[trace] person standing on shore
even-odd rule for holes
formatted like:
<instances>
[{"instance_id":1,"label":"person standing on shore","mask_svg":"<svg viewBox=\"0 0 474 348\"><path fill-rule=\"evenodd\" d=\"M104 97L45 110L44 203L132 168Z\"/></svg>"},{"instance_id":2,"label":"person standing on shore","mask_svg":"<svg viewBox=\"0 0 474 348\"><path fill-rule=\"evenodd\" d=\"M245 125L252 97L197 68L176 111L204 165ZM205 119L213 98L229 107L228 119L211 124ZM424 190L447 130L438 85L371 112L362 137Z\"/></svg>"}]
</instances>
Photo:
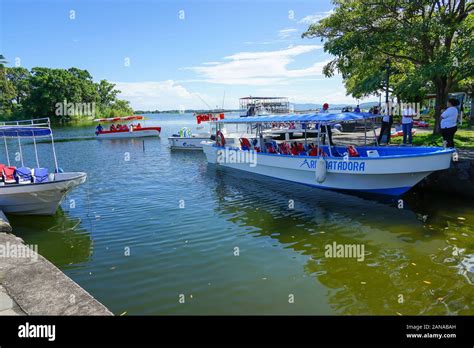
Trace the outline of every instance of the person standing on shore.
<instances>
[{"instance_id":1,"label":"person standing on shore","mask_svg":"<svg viewBox=\"0 0 474 348\"><path fill-rule=\"evenodd\" d=\"M457 126L458 110L456 106L458 105L458 101L453 98L449 99L447 104L448 108L442 112L441 117L441 132L443 139L446 143L446 146L452 148L454 147L454 135L457 130Z\"/></svg>"},{"instance_id":2,"label":"person standing on shore","mask_svg":"<svg viewBox=\"0 0 474 348\"><path fill-rule=\"evenodd\" d=\"M403 141L404 146L405 145L407 144L407 136L408 138L408 144L412 145L412 133L413 121L413 117L415 114L413 109L409 106L408 106L403 109L402 118Z\"/></svg>"},{"instance_id":3,"label":"person standing on shore","mask_svg":"<svg viewBox=\"0 0 474 348\"><path fill-rule=\"evenodd\" d=\"M391 128L393 121L393 116L392 118L391 113L387 108L382 118L382 123L380 133L378 139L379 146L382 142L384 135L386 135L386 144L388 145L390 142L390 138ZM376 113L374 109L374 114Z\"/></svg>"}]
</instances>

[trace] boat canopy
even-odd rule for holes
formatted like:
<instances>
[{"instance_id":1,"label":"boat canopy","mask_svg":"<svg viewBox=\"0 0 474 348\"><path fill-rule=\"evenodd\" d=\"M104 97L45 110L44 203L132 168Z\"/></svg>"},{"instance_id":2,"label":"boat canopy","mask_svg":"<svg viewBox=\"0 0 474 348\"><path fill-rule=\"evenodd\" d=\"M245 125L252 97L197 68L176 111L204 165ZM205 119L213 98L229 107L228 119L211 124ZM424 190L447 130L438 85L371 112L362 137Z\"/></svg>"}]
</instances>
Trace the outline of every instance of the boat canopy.
<instances>
[{"instance_id":1,"label":"boat canopy","mask_svg":"<svg viewBox=\"0 0 474 348\"><path fill-rule=\"evenodd\" d=\"M9 126L0 126L0 137L42 137L51 135L51 129L42 127L31 127Z\"/></svg>"},{"instance_id":2,"label":"boat canopy","mask_svg":"<svg viewBox=\"0 0 474 348\"><path fill-rule=\"evenodd\" d=\"M7 139L15 138L18 142L18 146L20 154L21 167L24 167L24 161L21 140L23 138L31 138L33 142L37 168L41 168L40 166L36 141L36 137L50 137L56 172L59 172L59 169L55 150L53 134L51 128L51 123L49 118L40 118L38 119L0 122L0 135L3 139L5 148L5 155L9 166L11 165L8 147L8 143Z\"/></svg>"},{"instance_id":3,"label":"boat canopy","mask_svg":"<svg viewBox=\"0 0 474 348\"><path fill-rule=\"evenodd\" d=\"M354 112L345 112L343 113L319 113L297 114L270 115L251 117L226 119L217 121L217 123L267 123L284 122L307 123L323 123L327 124L341 122L355 121L380 117L383 115L362 112L358 113Z\"/></svg>"}]
</instances>

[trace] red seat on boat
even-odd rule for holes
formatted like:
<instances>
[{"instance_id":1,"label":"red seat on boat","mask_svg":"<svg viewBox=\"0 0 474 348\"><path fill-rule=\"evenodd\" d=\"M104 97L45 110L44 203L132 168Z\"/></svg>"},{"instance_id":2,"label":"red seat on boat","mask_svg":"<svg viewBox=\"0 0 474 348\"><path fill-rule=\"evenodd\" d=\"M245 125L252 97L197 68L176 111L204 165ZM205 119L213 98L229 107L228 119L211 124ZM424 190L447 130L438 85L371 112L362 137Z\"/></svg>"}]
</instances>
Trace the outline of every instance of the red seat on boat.
<instances>
[{"instance_id":1,"label":"red seat on boat","mask_svg":"<svg viewBox=\"0 0 474 348\"><path fill-rule=\"evenodd\" d=\"M297 146L299 154L303 154L307 152L306 151L304 147L303 143L297 143Z\"/></svg>"},{"instance_id":2,"label":"red seat on boat","mask_svg":"<svg viewBox=\"0 0 474 348\"><path fill-rule=\"evenodd\" d=\"M5 164L4 164L0 164L0 181L3 181L3 174L2 176L3 170L6 166Z\"/></svg>"},{"instance_id":3,"label":"red seat on boat","mask_svg":"<svg viewBox=\"0 0 474 348\"><path fill-rule=\"evenodd\" d=\"M281 154L288 155L289 155L291 154L291 150L288 143L284 142L282 144L281 142L278 146Z\"/></svg>"},{"instance_id":4,"label":"red seat on boat","mask_svg":"<svg viewBox=\"0 0 474 348\"><path fill-rule=\"evenodd\" d=\"M296 156L300 154L299 153L298 147L296 143L293 143L291 146L291 154Z\"/></svg>"},{"instance_id":5,"label":"red seat on boat","mask_svg":"<svg viewBox=\"0 0 474 348\"><path fill-rule=\"evenodd\" d=\"M242 150L249 150L253 147L252 146L250 142L247 138L239 138L239 140Z\"/></svg>"},{"instance_id":6,"label":"red seat on boat","mask_svg":"<svg viewBox=\"0 0 474 348\"><path fill-rule=\"evenodd\" d=\"M16 167L14 166L5 166L2 171L2 173L3 181L6 183L16 183L15 174Z\"/></svg>"}]
</instances>

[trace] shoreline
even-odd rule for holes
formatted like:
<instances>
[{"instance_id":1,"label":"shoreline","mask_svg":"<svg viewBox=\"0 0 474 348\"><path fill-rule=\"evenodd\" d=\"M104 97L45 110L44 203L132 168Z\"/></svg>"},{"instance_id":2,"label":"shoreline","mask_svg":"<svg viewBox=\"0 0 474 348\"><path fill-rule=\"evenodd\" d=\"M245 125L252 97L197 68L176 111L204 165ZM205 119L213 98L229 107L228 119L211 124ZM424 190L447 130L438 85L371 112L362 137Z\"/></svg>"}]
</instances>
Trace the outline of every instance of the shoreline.
<instances>
[{"instance_id":1,"label":"shoreline","mask_svg":"<svg viewBox=\"0 0 474 348\"><path fill-rule=\"evenodd\" d=\"M113 316L112 312L45 258L24 244L23 240L10 233L0 232L0 246L6 246L22 250L26 248L30 251L20 256L8 255L0 255L0 315L48 315L60 315Z\"/></svg>"}]
</instances>

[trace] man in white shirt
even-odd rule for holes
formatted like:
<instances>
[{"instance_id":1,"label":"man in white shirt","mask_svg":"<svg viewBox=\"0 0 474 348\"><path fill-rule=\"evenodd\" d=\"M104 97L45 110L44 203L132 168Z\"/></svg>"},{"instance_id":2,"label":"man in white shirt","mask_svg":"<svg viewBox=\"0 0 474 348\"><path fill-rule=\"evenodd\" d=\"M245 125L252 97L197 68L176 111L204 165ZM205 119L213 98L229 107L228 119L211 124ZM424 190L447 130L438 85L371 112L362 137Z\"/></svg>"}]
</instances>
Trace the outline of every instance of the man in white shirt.
<instances>
[{"instance_id":1,"label":"man in white shirt","mask_svg":"<svg viewBox=\"0 0 474 348\"><path fill-rule=\"evenodd\" d=\"M441 133L445 142L447 147L454 147L454 136L457 129L457 125L458 111L457 106L459 101L453 98L448 100L448 107L441 115Z\"/></svg>"},{"instance_id":2,"label":"man in white shirt","mask_svg":"<svg viewBox=\"0 0 474 348\"><path fill-rule=\"evenodd\" d=\"M413 120L413 116L415 116L415 113L413 109L409 106L408 106L403 109L402 116L402 120L403 140L403 144L407 144L407 136L408 138L408 144L412 145L412 134Z\"/></svg>"}]
</instances>

